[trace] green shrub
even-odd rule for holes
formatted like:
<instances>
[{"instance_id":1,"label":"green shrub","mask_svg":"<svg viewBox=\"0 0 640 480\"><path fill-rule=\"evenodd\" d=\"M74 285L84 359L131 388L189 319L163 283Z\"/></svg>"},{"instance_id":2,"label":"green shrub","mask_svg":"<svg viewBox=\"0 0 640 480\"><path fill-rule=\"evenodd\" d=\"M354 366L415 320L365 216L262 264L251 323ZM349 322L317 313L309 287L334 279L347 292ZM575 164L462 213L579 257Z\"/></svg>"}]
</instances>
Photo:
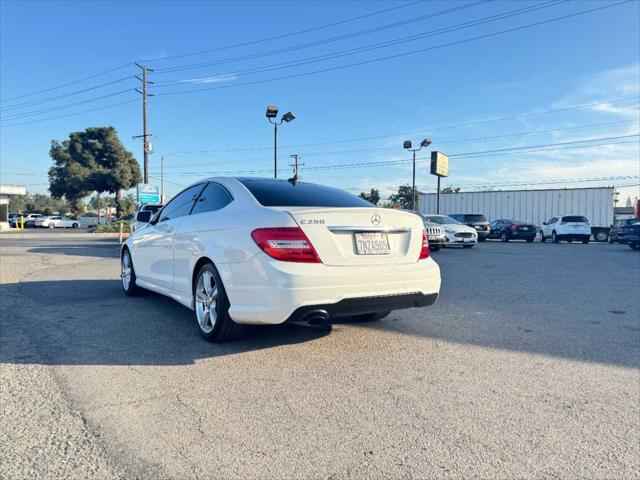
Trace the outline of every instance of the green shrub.
<instances>
[{"instance_id":1,"label":"green shrub","mask_svg":"<svg viewBox=\"0 0 640 480\"><path fill-rule=\"evenodd\" d=\"M123 233L129 233L130 229L130 221L116 221L106 224L96 226L94 233L119 233L120 229L120 224L123 224Z\"/></svg>"}]
</instances>

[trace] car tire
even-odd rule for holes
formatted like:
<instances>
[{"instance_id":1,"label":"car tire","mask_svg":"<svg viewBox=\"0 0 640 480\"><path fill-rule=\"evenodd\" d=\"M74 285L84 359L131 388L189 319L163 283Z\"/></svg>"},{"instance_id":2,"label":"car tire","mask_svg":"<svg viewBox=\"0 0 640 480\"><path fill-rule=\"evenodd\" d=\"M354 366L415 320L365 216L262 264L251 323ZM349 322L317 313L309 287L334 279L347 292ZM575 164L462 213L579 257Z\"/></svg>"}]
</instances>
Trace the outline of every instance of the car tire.
<instances>
[{"instance_id":1,"label":"car tire","mask_svg":"<svg viewBox=\"0 0 640 480\"><path fill-rule=\"evenodd\" d=\"M484 242L486 239L486 237L478 237L478 242Z\"/></svg>"},{"instance_id":2,"label":"car tire","mask_svg":"<svg viewBox=\"0 0 640 480\"><path fill-rule=\"evenodd\" d=\"M541 236L540 240L542 243L546 242L546 238L542 230L540 230L540 238Z\"/></svg>"},{"instance_id":3,"label":"car tire","mask_svg":"<svg viewBox=\"0 0 640 480\"><path fill-rule=\"evenodd\" d=\"M432 251L436 252L440 250L441 248L441 246L439 245L432 245L434 246L430 246L430 251Z\"/></svg>"},{"instance_id":4,"label":"car tire","mask_svg":"<svg viewBox=\"0 0 640 480\"><path fill-rule=\"evenodd\" d=\"M79 227L79 224L77 223L73 223L72 225L72 229L73 227L74 229Z\"/></svg>"},{"instance_id":5,"label":"car tire","mask_svg":"<svg viewBox=\"0 0 640 480\"><path fill-rule=\"evenodd\" d=\"M356 322L368 322L377 321L382 319L388 316L392 311L381 311L383 312L378 312L366 314L352 316L351 319Z\"/></svg>"},{"instance_id":6,"label":"car tire","mask_svg":"<svg viewBox=\"0 0 640 480\"><path fill-rule=\"evenodd\" d=\"M598 231L594 236L595 240L599 242L604 242L608 240L608 233L605 231Z\"/></svg>"},{"instance_id":7,"label":"car tire","mask_svg":"<svg viewBox=\"0 0 640 480\"><path fill-rule=\"evenodd\" d=\"M569 243L572 243L573 242L573 238L572 237L568 237L566 241Z\"/></svg>"},{"instance_id":8,"label":"car tire","mask_svg":"<svg viewBox=\"0 0 640 480\"><path fill-rule=\"evenodd\" d=\"M463 245L463 248L468 249L472 248L474 245Z\"/></svg>"},{"instance_id":9,"label":"car tire","mask_svg":"<svg viewBox=\"0 0 640 480\"><path fill-rule=\"evenodd\" d=\"M559 243L560 240L558 236L555 231L553 231L551 237L553 243Z\"/></svg>"},{"instance_id":10,"label":"car tire","mask_svg":"<svg viewBox=\"0 0 640 480\"><path fill-rule=\"evenodd\" d=\"M48 226L49 229L53 229L55 228L55 224L52 223L51 222Z\"/></svg>"},{"instance_id":11,"label":"car tire","mask_svg":"<svg viewBox=\"0 0 640 480\"><path fill-rule=\"evenodd\" d=\"M509 240L507 233L503 231L501 234L501 238L500 236L502 242L508 242Z\"/></svg>"},{"instance_id":12,"label":"car tire","mask_svg":"<svg viewBox=\"0 0 640 480\"><path fill-rule=\"evenodd\" d=\"M121 281L123 289L126 295L131 296L136 296L140 294L142 289L136 285L136 276L131 255L127 247L122 251L121 260Z\"/></svg>"},{"instance_id":13,"label":"car tire","mask_svg":"<svg viewBox=\"0 0 640 480\"><path fill-rule=\"evenodd\" d=\"M195 278L193 289L194 316L200 334L207 342L223 342L240 338L246 332L246 326L233 322L228 312L230 305L220 276L212 263L207 263L200 268ZM212 308L215 315L212 323Z\"/></svg>"},{"instance_id":14,"label":"car tire","mask_svg":"<svg viewBox=\"0 0 640 480\"><path fill-rule=\"evenodd\" d=\"M586 236L586 237L582 239L582 243L584 244L588 244L590 241L590 236Z\"/></svg>"},{"instance_id":15,"label":"car tire","mask_svg":"<svg viewBox=\"0 0 640 480\"><path fill-rule=\"evenodd\" d=\"M614 242L612 237L609 233L608 238L607 240L609 244L613 244Z\"/></svg>"},{"instance_id":16,"label":"car tire","mask_svg":"<svg viewBox=\"0 0 640 480\"><path fill-rule=\"evenodd\" d=\"M628 246L633 250L640 250L640 244L636 244L628 243Z\"/></svg>"},{"instance_id":17,"label":"car tire","mask_svg":"<svg viewBox=\"0 0 640 480\"><path fill-rule=\"evenodd\" d=\"M533 243L534 239L535 238L527 238L526 241L528 243Z\"/></svg>"}]
</instances>

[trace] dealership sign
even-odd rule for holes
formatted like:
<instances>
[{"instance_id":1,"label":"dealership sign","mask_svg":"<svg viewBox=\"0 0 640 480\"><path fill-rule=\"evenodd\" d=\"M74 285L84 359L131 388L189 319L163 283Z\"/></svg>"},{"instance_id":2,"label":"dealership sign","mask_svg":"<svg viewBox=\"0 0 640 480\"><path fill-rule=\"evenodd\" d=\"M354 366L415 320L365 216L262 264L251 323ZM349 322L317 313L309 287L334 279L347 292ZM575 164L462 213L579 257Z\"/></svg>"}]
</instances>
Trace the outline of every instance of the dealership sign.
<instances>
[{"instance_id":1,"label":"dealership sign","mask_svg":"<svg viewBox=\"0 0 640 480\"><path fill-rule=\"evenodd\" d=\"M430 173L437 176L442 177L448 177L449 171L448 156L441 152L435 151L431 151L431 166Z\"/></svg>"},{"instance_id":2,"label":"dealership sign","mask_svg":"<svg viewBox=\"0 0 640 480\"><path fill-rule=\"evenodd\" d=\"M138 204L155 204L160 203L160 196L159 192L158 187L154 187L147 184L137 184L137 198Z\"/></svg>"}]
</instances>

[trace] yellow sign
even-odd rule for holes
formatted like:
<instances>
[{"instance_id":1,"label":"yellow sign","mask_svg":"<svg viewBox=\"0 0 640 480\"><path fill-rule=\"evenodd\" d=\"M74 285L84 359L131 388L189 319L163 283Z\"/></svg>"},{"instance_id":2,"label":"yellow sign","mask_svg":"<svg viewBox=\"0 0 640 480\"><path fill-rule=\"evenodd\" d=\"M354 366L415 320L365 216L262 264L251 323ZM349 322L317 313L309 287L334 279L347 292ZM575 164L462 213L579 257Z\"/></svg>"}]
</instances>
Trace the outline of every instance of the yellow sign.
<instances>
[{"instance_id":1,"label":"yellow sign","mask_svg":"<svg viewBox=\"0 0 640 480\"><path fill-rule=\"evenodd\" d=\"M431 168L430 173L437 176L442 177L447 177L449 173L449 157L441 152L435 151L431 151Z\"/></svg>"}]
</instances>

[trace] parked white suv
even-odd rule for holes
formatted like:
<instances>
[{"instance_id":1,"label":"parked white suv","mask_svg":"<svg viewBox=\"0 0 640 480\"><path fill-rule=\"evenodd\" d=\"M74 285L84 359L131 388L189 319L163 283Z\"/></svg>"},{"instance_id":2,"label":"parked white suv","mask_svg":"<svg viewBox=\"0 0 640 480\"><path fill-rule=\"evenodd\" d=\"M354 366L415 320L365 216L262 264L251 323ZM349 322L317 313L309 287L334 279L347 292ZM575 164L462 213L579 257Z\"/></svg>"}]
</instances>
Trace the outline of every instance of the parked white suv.
<instances>
[{"instance_id":1,"label":"parked white suv","mask_svg":"<svg viewBox=\"0 0 640 480\"><path fill-rule=\"evenodd\" d=\"M566 215L562 216L556 216L543 223L540 230L541 240L544 243L549 237L553 243L558 243L561 239L570 242L574 240L579 240L583 243L589 243L591 235L591 227L587 218L580 215Z\"/></svg>"}]
</instances>

